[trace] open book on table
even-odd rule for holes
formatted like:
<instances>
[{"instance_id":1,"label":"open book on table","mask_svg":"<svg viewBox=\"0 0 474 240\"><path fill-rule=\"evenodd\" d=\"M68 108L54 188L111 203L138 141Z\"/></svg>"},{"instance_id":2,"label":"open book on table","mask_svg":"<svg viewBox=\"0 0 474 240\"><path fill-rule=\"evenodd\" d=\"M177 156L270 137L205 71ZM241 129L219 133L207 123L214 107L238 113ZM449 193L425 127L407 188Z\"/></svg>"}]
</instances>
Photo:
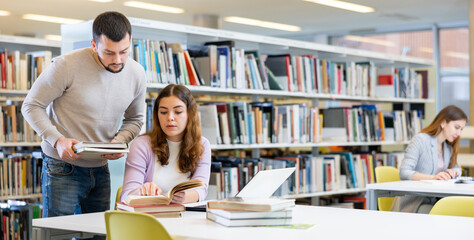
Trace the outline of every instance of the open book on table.
<instances>
[{"instance_id":1,"label":"open book on table","mask_svg":"<svg viewBox=\"0 0 474 240\"><path fill-rule=\"evenodd\" d=\"M104 154L127 153L129 152L128 143L122 143L100 142L81 142L74 145L73 148L74 152L83 156L80 158L89 159L101 159Z\"/></svg>"},{"instance_id":2,"label":"open book on table","mask_svg":"<svg viewBox=\"0 0 474 240\"><path fill-rule=\"evenodd\" d=\"M143 205L161 205L168 204L172 201L172 197L175 193L199 187L204 186L202 181L196 179L192 179L178 184L171 188L168 192L161 195L155 196L146 196L132 195L128 195L126 199L123 202L128 205L136 206Z\"/></svg>"}]
</instances>

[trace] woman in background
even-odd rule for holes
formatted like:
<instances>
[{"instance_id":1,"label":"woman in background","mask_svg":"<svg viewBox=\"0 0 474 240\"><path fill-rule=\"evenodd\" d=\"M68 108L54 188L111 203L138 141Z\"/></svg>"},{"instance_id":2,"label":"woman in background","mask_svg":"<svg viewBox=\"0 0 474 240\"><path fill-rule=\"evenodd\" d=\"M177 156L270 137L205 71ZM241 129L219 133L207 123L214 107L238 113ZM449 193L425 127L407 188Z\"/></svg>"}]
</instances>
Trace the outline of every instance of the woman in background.
<instances>
[{"instance_id":1,"label":"woman in background","mask_svg":"<svg viewBox=\"0 0 474 240\"><path fill-rule=\"evenodd\" d=\"M467 116L461 109L453 105L449 105L441 110L430 124L412 139L405 152L405 156L400 168L400 178L403 180L448 180L461 175L461 170L457 162L457 157L461 132L467 122ZM436 201L436 198L431 198L415 196L405 196L403 197L397 197L392 206L392 211L415 212L419 212L428 213Z\"/></svg>"},{"instance_id":2,"label":"woman in background","mask_svg":"<svg viewBox=\"0 0 474 240\"><path fill-rule=\"evenodd\" d=\"M210 176L211 152L209 141L201 135L201 127L196 102L191 93L185 86L170 84L161 91L155 101L153 111L153 125L151 131L137 138L132 144L126 162L121 202L129 195L145 195L152 196L167 192L178 183L192 179L198 179L204 183L204 187L176 193L172 198L172 202L183 203L202 201L206 198L208 185Z\"/></svg>"}]
</instances>

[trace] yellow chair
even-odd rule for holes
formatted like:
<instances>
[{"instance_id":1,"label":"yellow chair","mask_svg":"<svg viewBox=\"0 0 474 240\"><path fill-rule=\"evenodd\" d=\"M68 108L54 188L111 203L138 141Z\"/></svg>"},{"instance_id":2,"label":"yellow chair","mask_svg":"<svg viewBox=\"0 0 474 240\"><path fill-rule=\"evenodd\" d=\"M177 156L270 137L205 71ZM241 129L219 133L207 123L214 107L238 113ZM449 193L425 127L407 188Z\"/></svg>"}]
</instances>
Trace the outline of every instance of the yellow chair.
<instances>
[{"instance_id":1,"label":"yellow chair","mask_svg":"<svg viewBox=\"0 0 474 240\"><path fill-rule=\"evenodd\" d=\"M117 202L120 202L120 197L122 190L122 186L120 186L117 190L115 203L115 207L114 210L117 210Z\"/></svg>"},{"instance_id":2,"label":"yellow chair","mask_svg":"<svg viewBox=\"0 0 474 240\"><path fill-rule=\"evenodd\" d=\"M106 211L105 216L107 239L110 240L128 240L132 239L149 240L153 240L157 239L164 240L171 240L172 238L166 230L156 218L150 215L142 213L129 212L123 211Z\"/></svg>"},{"instance_id":3,"label":"yellow chair","mask_svg":"<svg viewBox=\"0 0 474 240\"><path fill-rule=\"evenodd\" d=\"M380 166L375 168L376 182L379 183L396 181L400 181L399 172L397 168L389 166ZM380 211L390 211L392 205L394 200L394 197L382 197L378 198L378 207Z\"/></svg>"},{"instance_id":4,"label":"yellow chair","mask_svg":"<svg viewBox=\"0 0 474 240\"><path fill-rule=\"evenodd\" d=\"M448 196L450 197L445 197L441 199L434 205L429 214L440 215L462 216L469 217L474 217L474 197L468 196Z\"/></svg>"}]
</instances>

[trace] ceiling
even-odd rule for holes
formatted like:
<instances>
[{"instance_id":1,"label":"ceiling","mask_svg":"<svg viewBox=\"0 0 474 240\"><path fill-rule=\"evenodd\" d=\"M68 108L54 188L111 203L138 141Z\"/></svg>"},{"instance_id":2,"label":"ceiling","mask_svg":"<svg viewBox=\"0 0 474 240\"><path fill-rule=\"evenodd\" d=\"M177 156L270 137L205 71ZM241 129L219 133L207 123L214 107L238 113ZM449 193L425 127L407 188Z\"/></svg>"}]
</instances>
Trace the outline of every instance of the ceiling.
<instances>
[{"instance_id":1,"label":"ceiling","mask_svg":"<svg viewBox=\"0 0 474 240\"><path fill-rule=\"evenodd\" d=\"M60 35L60 24L31 21L22 19L21 15L29 13L87 20L92 19L101 12L111 10L119 11L130 17L141 18L193 25L194 14L212 14L220 17L237 16L300 26L303 31L295 33L224 22L221 23L221 28L234 31L285 37L290 37L320 34L371 32L403 27L429 26L435 23L468 23L468 0L350 0L350 2L369 6L375 8L375 12L363 14L311 3L300 0L140 0L146 2L182 8L186 10L184 14L171 14L127 7L121 4L127 0L115 0L110 3L101 3L84 0L0 0L0 10L5 10L11 12L10 16L0 16L0 34L29 36L42 38L46 34Z\"/></svg>"}]
</instances>

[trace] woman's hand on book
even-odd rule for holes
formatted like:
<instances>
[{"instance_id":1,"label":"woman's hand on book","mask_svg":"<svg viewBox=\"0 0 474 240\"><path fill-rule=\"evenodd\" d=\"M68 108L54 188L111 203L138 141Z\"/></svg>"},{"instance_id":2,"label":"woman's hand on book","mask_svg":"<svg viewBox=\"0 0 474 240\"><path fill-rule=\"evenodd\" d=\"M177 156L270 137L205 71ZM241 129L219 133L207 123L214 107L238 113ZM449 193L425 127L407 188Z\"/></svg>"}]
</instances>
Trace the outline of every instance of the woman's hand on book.
<instances>
[{"instance_id":1,"label":"woman's hand on book","mask_svg":"<svg viewBox=\"0 0 474 240\"><path fill-rule=\"evenodd\" d=\"M185 198L186 192L179 192L175 193L172 197L172 202L174 203L183 204L185 202Z\"/></svg>"},{"instance_id":2,"label":"woman's hand on book","mask_svg":"<svg viewBox=\"0 0 474 240\"><path fill-rule=\"evenodd\" d=\"M154 196L159 195L163 192L162 191L155 183L151 182L148 182L141 185L138 190L139 190L139 195L144 196Z\"/></svg>"}]
</instances>

